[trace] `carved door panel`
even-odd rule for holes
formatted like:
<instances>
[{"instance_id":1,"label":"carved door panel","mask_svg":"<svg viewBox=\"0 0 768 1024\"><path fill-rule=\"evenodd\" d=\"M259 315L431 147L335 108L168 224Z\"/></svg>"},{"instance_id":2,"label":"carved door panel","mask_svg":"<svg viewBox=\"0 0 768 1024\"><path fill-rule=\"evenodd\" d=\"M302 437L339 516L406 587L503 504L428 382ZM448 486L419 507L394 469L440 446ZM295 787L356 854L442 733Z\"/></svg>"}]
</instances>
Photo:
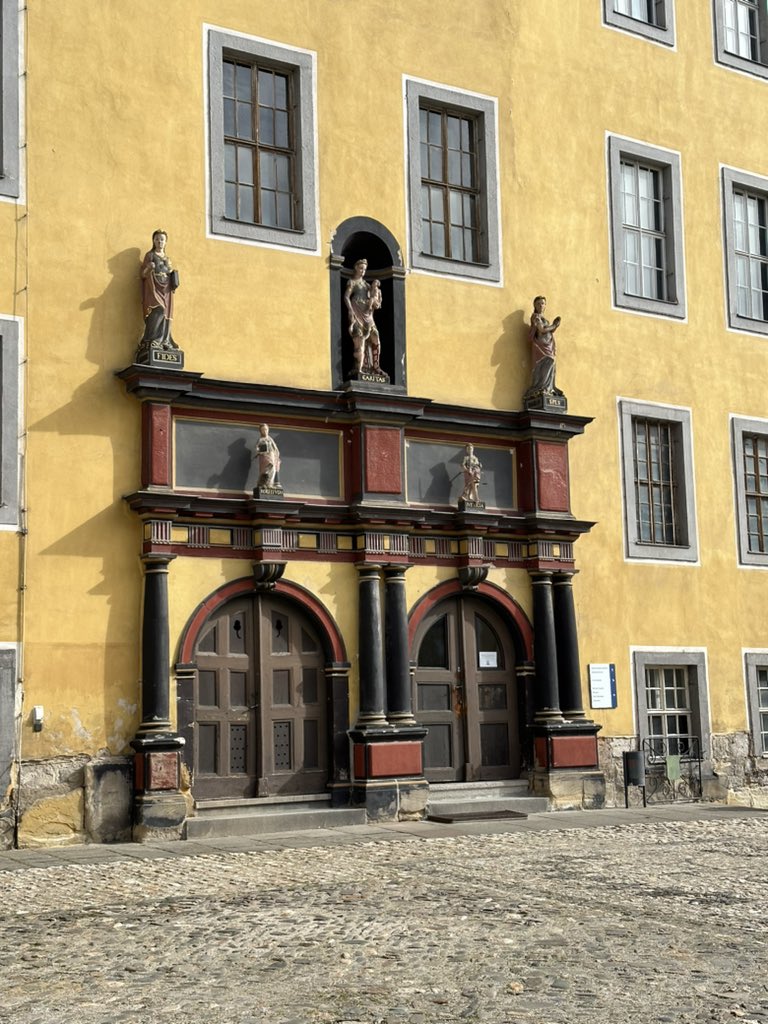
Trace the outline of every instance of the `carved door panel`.
<instances>
[{"instance_id":1,"label":"carved door panel","mask_svg":"<svg viewBox=\"0 0 768 1024\"><path fill-rule=\"evenodd\" d=\"M283 793L312 793L324 790L328 776L328 722L323 652L316 633L303 615L281 599L262 595L231 603L204 629L196 651L197 670L194 686L195 715L194 730L194 794L197 799L244 798Z\"/></svg>"},{"instance_id":2,"label":"carved door panel","mask_svg":"<svg viewBox=\"0 0 768 1024\"><path fill-rule=\"evenodd\" d=\"M514 649L503 621L483 601L463 596L441 602L423 621L416 636L415 713L418 723L429 728L424 746L425 775L431 781L467 781L515 778L520 772L520 748L516 698Z\"/></svg>"},{"instance_id":3,"label":"carved door panel","mask_svg":"<svg viewBox=\"0 0 768 1024\"><path fill-rule=\"evenodd\" d=\"M252 601L247 599L231 605L206 627L198 644L197 655L198 668L194 685L195 715L195 746L194 769L196 799L254 796L254 783L257 772L256 720L254 712L256 703L256 684L254 661L257 655Z\"/></svg>"},{"instance_id":4,"label":"carved door panel","mask_svg":"<svg viewBox=\"0 0 768 1024\"><path fill-rule=\"evenodd\" d=\"M436 611L427 616L416 637L415 714L419 724L429 728L424 741L425 776L432 781L458 781L464 778L465 762L464 695L460 646L460 625L458 600L442 602Z\"/></svg>"},{"instance_id":5,"label":"carved door panel","mask_svg":"<svg viewBox=\"0 0 768 1024\"><path fill-rule=\"evenodd\" d=\"M261 746L262 754L259 795L284 792L318 792L323 790L327 781L328 744L324 663L318 638L304 617L294 612L291 606L277 599L260 597L261 649Z\"/></svg>"}]
</instances>

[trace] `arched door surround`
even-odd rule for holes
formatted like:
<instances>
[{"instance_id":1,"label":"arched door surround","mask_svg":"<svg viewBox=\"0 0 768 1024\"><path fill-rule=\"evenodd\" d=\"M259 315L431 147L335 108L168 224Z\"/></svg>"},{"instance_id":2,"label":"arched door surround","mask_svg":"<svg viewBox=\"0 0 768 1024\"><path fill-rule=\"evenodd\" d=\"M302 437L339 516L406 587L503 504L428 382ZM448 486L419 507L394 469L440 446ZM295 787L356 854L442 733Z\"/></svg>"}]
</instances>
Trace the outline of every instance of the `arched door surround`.
<instances>
[{"instance_id":1,"label":"arched door surround","mask_svg":"<svg viewBox=\"0 0 768 1024\"><path fill-rule=\"evenodd\" d=\"M322 792L348 778L348 669L342 638L330 615L310 592L283 580L271 588L257 587L251 578L229 583L204 600L192 615L179 644L183 659L177 663L179 730L186 740L185 760L192 778L192 792L197 800L246 798Z\"/></svg>"},{"instance_id":2,"label":"arched door surround","mask_svg":"<svg viewBox=\"0 0 768 1024\"><path fill-rule=\"evenodd\" d=\"M413 611L411 627L411 651L414 664L414 710L418 724L428 729L424 745L424 775L432 782L491 780L519 778L527 745L528 695L525 688L525 673L518 670L527 663L532 636L529 622L520 608L502 590L483 584L483 592L464 591L451 581L426 595Z\"/></svg>"}]
</instances>

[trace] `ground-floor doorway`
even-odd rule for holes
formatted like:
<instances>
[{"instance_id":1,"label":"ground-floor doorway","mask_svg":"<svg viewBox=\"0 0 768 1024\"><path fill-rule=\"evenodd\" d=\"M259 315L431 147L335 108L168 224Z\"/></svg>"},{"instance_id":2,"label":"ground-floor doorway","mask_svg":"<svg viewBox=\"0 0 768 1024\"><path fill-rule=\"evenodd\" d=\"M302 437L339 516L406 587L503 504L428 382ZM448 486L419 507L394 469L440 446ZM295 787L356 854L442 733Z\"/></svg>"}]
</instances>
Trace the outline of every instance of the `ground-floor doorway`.
<instances>
[{"instance_id":1,"label":"ground-floor doorway","mask_svg":"<svg viewBox=\"0 0 768 1024\"><path fill-rule=\"evenodd\" d=\"M247 594L224 605L202 629L195 650L196 671L193 682L193 793L196 799L243 798L281 794L310 794L324 791L329 777L329 726L324 657L319 637L308 617L292 602L275 594Z\"/></svg>"},{"instance_id":2,"label":"ground-floor doorway","mask_svg":"<svg viewBox=\"0 0 768 1024\"><path fill-rule=\"evenodd\" d=\"M428 729L424 745L425 776L433 782L517 779L521 765L519 721L515 668L515 649L506 623L490 604L473 595L460 595L443 600L426 614L415 635L414 654L416 663L414 705L417 721Z\"/></svg>"}]
</instances>

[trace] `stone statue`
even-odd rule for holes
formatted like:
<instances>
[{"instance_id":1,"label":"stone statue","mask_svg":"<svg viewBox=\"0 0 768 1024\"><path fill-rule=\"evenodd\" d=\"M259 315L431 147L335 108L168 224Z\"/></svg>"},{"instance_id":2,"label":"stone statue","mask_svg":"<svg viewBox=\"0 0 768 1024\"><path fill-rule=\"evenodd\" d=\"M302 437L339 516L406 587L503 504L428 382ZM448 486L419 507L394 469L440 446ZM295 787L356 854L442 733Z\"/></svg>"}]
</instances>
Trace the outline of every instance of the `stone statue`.
<instances>
[{"instance_id":1,"label":"stone statue","mask_svg":"<svg viewBox=\"0 0 768 1024\"><path fill-rule=\"evenodd\" d=\"M254 493L257 497L281 497L284 492L278 480L278 475L281 462L279 450L276 443L269 433L269 425L261 424L259 428L260 437L254 448L253 459L258 461L259 476Z\"/></svg>"},{"instance_id":2,"label":"stone statue","mask_svg":"<svg viewBox=\"0 0 768 1024\"><path fill-rule=\"evenodd\" d=\"M482 464L474 452L474 446L469 442L465 447L465 455L462 462L462 469L464 484L462 495L459 499L459 509L472 508L485 509L485 504L480 501L478 489L482 476Z\"/></svg>"},{"instance_id":3,"label":"stone statue","mask_svg":"<svg viewBox=\"0 0 768 1024\"><path fill-rule=\"evenodd\" d=\"M178 348L171 335L173 315L174 293L179 284L178 272L174 270L165 249L167 238L167 232L158 229L152 235L152 249L145 254L141 268L143 313L145 322L144 333L139 345L137 361L149 361L149 353L153 351L170 352L179 352ZM179 359L175 356L167 361L176 363Z\"/></svg>"},{"instance_id":4,"label":"stone statue","mask_svg":"<svg viewBox=\"0 0 768 1024\"><path fill-rule=\"evenodd\" d=\"M531 383L524 396L524 404L526 408L535 406L542 408L550 407L564 410L567 405L562 391L556 387L555 379L556 369L556 345L554 333L560 325L562 319L558 316L550 323L544 315L547 299L543 296L537 296L534 300L530 324L529 339L531 344L532 370Z\"/></svg>"},{"instance_id":5,"label":"stone statue","mask_svg":"<svg viewBox=\"0 0 768 1024\"><path fill-rule=\"evenodd\" d=\"M343 299L348 310L348 330L353 342L353 353L354 367L352 376L358 379L388 383L389 377L380 368L380 335L374 319L374 312L382 307L382 299L380 281L376 279L369 284L365 279L367 260L361 259L355 263L353 276L348 281Z\"/></svg>"}]
</instances>

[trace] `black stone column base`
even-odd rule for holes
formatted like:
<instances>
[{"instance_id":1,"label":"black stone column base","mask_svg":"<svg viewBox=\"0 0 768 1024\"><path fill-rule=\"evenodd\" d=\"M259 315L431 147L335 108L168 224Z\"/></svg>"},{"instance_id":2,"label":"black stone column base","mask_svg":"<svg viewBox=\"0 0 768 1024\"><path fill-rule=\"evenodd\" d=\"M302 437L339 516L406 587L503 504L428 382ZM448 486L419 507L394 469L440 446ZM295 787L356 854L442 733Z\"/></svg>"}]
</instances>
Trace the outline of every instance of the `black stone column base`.
<instances>
[{"instance_id":1,"label":"black stone column base","mask_svg":"<svg viewBox=\"0 0 768 1024\"><path fill-rule=\"evenodd\" d=\"M351 789L351 800L354 805L365 807L369 820L418 820L424 817L427 802L428 784L423 775L423 741L427 729L417 726L395 727L380 730L355 728L349 731L353 746L353 764L354 778Z\"/></svg>"},{"instance_id":2,"label":"black stone column base","mask_svg":"<svg viewBox=\"0 0 768 1024\"><path fill-rule=\"evenodd\" d=\"M534 795L547 797L555 809L598 809L605 806L605 776L599 767L597 736L601 726L591 721L566 722L554 722L534 725L534 767L531 777L531 789Z\"/></svg>"},{"instance_id":3,"label":"black stone column base","mask_svg":"<svg viewBox=\"0 0 768 1024\"><path fill-rule=\"evenodd\" d=\"M184 839L183 833L188 808L186 799L179 791L137 793L134 798L134 817L132 831L132 841L139 843L154 841L171 841Z\"/></svg>"},{"instance_id":4,"label":"black stone column base","mask_svg":"<svg viewBox=\"0 0 768 1024\"><path fill-rule=\"evenodd\" d=\"M134 789L132 838L134 842L145 842L153 840L171 841L182 839L188 811L187 801L181 791L181 751L185 743L183 738L169 732L145 733L139 734L131 743L134 750Z\"/></svg>"},{"instance_id":5,"label":"black stone column base","mask_svg":"<svg viewBox=\"0 0 768 1024\"><path fill-rule=\"evenodd\" d=\"M353 806L365 807L368 822L385 821L412 821L421 820L425 817L428 798L428 784L426 779L422 777L392 778L378 780L355 780L352 785L351 800Z\"/></svg>"}]
</instances>

